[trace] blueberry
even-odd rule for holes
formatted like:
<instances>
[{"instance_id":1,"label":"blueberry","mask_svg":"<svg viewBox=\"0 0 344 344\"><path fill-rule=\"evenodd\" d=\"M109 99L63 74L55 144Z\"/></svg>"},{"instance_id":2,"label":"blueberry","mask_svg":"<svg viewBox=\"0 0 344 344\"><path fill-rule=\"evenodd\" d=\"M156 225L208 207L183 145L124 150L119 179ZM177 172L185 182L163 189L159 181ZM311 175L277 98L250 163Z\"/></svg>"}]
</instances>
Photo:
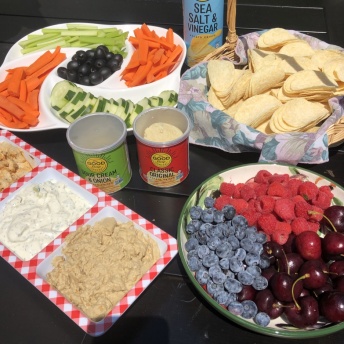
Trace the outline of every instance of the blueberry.
<instances>
[{"instance_id":1,"label":"blueberry","mask_svg":"<svg viewBox=\"0 0 344 344\"><path fill-rule=\"evenodd\" d=\"M227 291L231 293L238 293L242 290L243 286L242 285L237 279L233 278L227 278L225 282L224 281L224 286Z\"/></svg>"},{"instance_id":2,"label":"blueberry","mask_svg":"<svg viewBox=\"0 0 344 344\"><path fill-rule=\"evenodd\" d=\"M229 258L225 257L227 258L222 258L219 262L220 267L224 270L229 270Z\"/></svg>"},{"instance_id":3,"label":"blueberry","mask_svg":"<svg viewBox=\"0 0 344 344\"><path fill-rule=\"evenodd\" d=\"M245 271L240 271L237 276L239 282L243 284L244 285L252 285L254 279L253 275L252 275L248 272L244 270Z\"/></svg>"},{"instance_id":4,"label":"blueberry","mask_svg":"<svg viewBox=\"0 0 344 344\"><path fill-rule=\"evenodd\" d=\"M244 261L245 259L247 254L245 250L243 248L239 247L236 251L235 249L235 253L233 257L239 259L237 260Z\"/></svg>"},{"instance_id":5,"label":"blueberry","mask_svg":"<svg viewBox=\"0 0 344 344\"><path fill-rule=\"evenodd\" d=\"M270 261L269 257L265 255L261 255L260 258L259 267L263 269L265 269L269 267L270 265Z\"/></svg>"},{"instance_id":6,"label":"blueberry","mask_svg":"<svg viewBox=\"0 0 344 344\"><path fill-rule=\"evenodd\" d=\"M220 292L224 290L223 286L217 284L210 280L208 280L207 287L207 291L212 297L216 297L216 295Z\"/></svg>"},{"instance_id":7,"label":"blueberry","mask_svg":"<svg viewBox=\"0 0 344 344\"><path fill-rule=\"evenodd\" d=\"M199 258L201 258L202 259L205 255L209 254L210 250L208 246L206 245L199 245L197 251Z\"/></svg>"},{"instance_id":8,"label":"blueberry","mask_svg":"<svg viewBox=\"0 0 344 344\"><path fill-rule=\"evenodd\" d=\"M215 251L215 252L219 257L220 258L224 258L229 256L232 249L231 245L227 242L223 242L219 245L218 245Z\"/></svg>"},{"instance_id":9,"label":"blueberry","mask_svg":"<svg viewBox=\"0 0 344 344\"><path fill-rule=\"evenodd\" d=\"M228 304L227 309L233 314L239 316L241 316L244 310L244 308L242 304L238 301L233 301Z\"/></svg>"},{"instance_id":10,"label":"blueberry","mask_svg":"<svg viewBox=\"0 0 344 344\"><path fill-rule=\"evenodd\" d=\"M189 234L193 234L197 231L195 225L192 223L188 223L185 228L186 233Z\"/></svg>"},{"instance_id":11,"label":"blueberry","mask_svg":"<svg viewBox=\"0 0 344 344\"><path fill-rule=\"evenodd\" d=\"M255 277L253 282L252 285L254 289L258 290L262 290L266 289L268 285L268 281L264 276L260 275L256 277Z\"/></svg>"},{"instance_id":12,"label":"blueberry","mask_svg":"<svg viewBox=\"0 0 344 344\"><path fill-rule=\"evenodd\" d=\"M201 216L203 209L199 206L192 206L189 211L189 212L191 219L193 219L197 220L201 218Z\"/></svg>"},{"instance_id":13,"label":"blueberry","mask_svg":"<svg viewBox=\"0 0 344 344\"><path fill-rule=\"evenodd\" d=\"M245 251L250 252L253 250L254 242L250 239L246 237L244 238L240 241L240 245Z\"/></svg>"},{"instance_id":14,"label":"blueberry","mask_svg":"<svg viewBox=\"0 0 344 344\"><path fill-rule=\"evenodd\" d=\"M207 269L203 267L202 267L197 271L196 272L195 277L198 282L202 285L208 284L207 283L209 279L209 274Z\"/></svg>"},{"instance_id":15,"label":"blueberry","mask_svg":"<svg viewBox=\"0 0 344 344\"><path fill-rule=\"evenodd\" d=\"M189 251L197 249L199 244L197 239L195 237L191 237L186 241L185 246L186 251L190 252Z\"/></svg>"},{"instance_id":16,"label":"blueberry","mask_svg":"<svg viewBox=\"0 0 344 344\"><path fill-rule=\"evenodd\" d=\"M258 312L258 310L257 306L254 301L250 300L244 300L243 302L242 300L243 311L241 315L243 317L246 319L253 319Z\"/></svg>"},{"instance_id":17,"label":"blueberry","mask_svg":"<svg viewBox=\"0 0 344 344\"><path fill-rule=\"evenodd\" d=\"M262 232L258 232L256 235L256 240L258 243L265 244L263 243L267 242L267 238L266 234Z\"/></svg>"},{"instance_id":18,"label":"blueberry","mask_svg":"<svg viewBox=\"0 0 344 344\"><path fill-rule=\"evenodd\" d=\"M257 242L256 241L253 245L252 249L248 252L255 254L259 255L259 256L263 253L264 249L262 244Z\"/></svg>"},{"instance_id":19,"label":"blueberry","mask_svg":"<svg viewBox=\"0 0 344 344\"><path fill-rule=\"evenodd\" d=\"M270 321L270 319L269 315L264 312L259 312L255 315L254 320L254 322L258 325L265 327L269 325Z\"/></svg>"},{"instance_id":20,"label":"blueberry","mask_svg":"<svg viewBox=\"0 0 344 344\"><path fill-rule=\"evenodd\" d=\"M195 249L191 250L187 253L187 257L188 261L191 257L196 257L198 258L197 250Z\"/></svg>"},{"instance_id":21,"label":"blueberry","mask_svg":"<svg viewBox=\"0 0 344 344\"><path fill-rule=\"evenodd\" d=\"M208 271L209 273L210 278L212 278L213 277L215 273L222 272L222 270L219 264L217 264L212 266L211 266Z\"/></svg>"},{"instance_id":22,"label":"blueberry","mask_svg":"<svg viewBox=\"0 0 344 344\"><path fill-rule=\"evenodd\" d=\"M214 209L212 208L207 208L202 211L201 217L202 221L203 221L207 223L212 223L214 219Z\"/></svg>"},{"instance_id":23,"label":"blueberry","mask_svg":"<svg viewBox=\"0 0 344 344\"><path fill-rule=\"evenodd\" d=\"M188 265L191 271L197 271L202 267L202 263L199 258L195 257L191 257L188 261Z\"/></svg>"},{"instance_id":24,"label":"blueberry","mask_svg":"<svg viewBox=\"0 0 344 344\"><path fill-rule=\"evenodd\" d=\"M207 245L210 249L214 251L221 243L221 238L220 240L217 236L213 236L209 238L207 242Z\"/></svg>"},{"instance_id":25,"label":"blueberry","mask_svg":"<svg viewBox=\"0 0 344 344\"><path fill-rule=\"evenodd\" d=\"M244 270L244 265L242 261L237 259L238 258L233 257L229 259L229 263L230 269L232 272L237 273L243 270Z\"/></svg>"},{"instance_id":26,"label":"blueberry","mask_svg":"<svg viewBox=\"0 0 344 344\"><path fill-rule=\"evenodd\" d=\"M215 201L212 197L208 196L206 198L205 196L204 202L204 206L207 208L212 208L214 205Z\"/></svg>"},{"instance_id":27,"label":"blueberry","mask_svg":"<svg viewBox=\"0 0 344 344\"><path fill-rule=\"evenodd\" d=\"M241 227L236 227L235 230L235 236L240 240L242 240L245 236L245 229Z\"/></svg>"},{"instance_id":28,"label":"blueberry","mask_svg":"<svg viewBox=\"0 0 344 344\"><path fill-rule=\"evenodd\" d=\"M225 274L221 271L218 271L214 273L212 279L214 283L221 285L225 282L227 278Z\"/></svg>"},{"instance_id":29,"label":"blueberry","mask_svg":"<svg viewBox=\"0 0 344 344\"><path fill-rule=\"evenodd\" d=\"M247 220L244 216L240 215L235 215L232 220L232 224L237 228L246 229L248 225Z\"/></svg>"},{"instance_id":30,"label":"blueberry","mask_svg":"<svg viewBox=\"0 0 344 344\"><path fill-rule=\"evenodd\" d=\"M223 290L224 291L222 291L218 293L217 294L215 299L218 303L222 305L226 305L228 302L229 297L229 293Z\"/></svg>"},{"instance_id":31,"label":"blueberry","mask_svg":"<svg viewBox=\"0 0 344 344\"><path fill-rule=\"evenodd\" d=\"M258 265L260 261L260 256L256 254L252 253L247 253L245 259L245 263L250 266L254 265Z\"/></svg>"},{"instance_id":32,"label":"blueberry","mask_svg":"<svg viewBox=\"0 0 344 344\"><path fill-rule=\"evenodd\" d=\"M228 235L226 235L229 231L228 232L228 227L227 223L223 222L221 223L219 223L214 226L217 228L218 234L219 237L222 238L228 237L229 233Z\"/></svg>"},{"instance_id":33,"label":"blueberry","mask_svg":"<svg viewBox=\"0 0 344 344\"><path fill-rule=\"evenodd\" d=\"M220 210L215 210L214 213L214 217L213 219L215 223L220 223L224 222L224 216L223 212L219 211Z\"/></svg>"},{"instance_id":34,"label":"blueberry","mask_svg":"<svg viewBox=\"0 0 344 344\"><path fill-rule=\"evenodd\" d=\"M233 219L236 213L236 211L234 207L230 205L225 205L222 210L223 213L226 219L231 220Z\"/></svg>"},{"instance_id":35,"label":"blueberry","mask_svg":"<svg viewBox=\"0 0 344 344\"><path fill-rule=\"evenodd\" d=\"M219 263L219 258L213 253L209 253L203 257L202 262L204 266L209 268L210 267Z\"/></svg>"},{"instance_id":36,"label":"blueberry","mask_svg":"<svg viewBox=\"0 0 344 344\"><path fill-rule=\"evenodd\" d=\"M252 275L252 276L256 277L260 275L261 275L261 268L255 265L251 266L247 266L246 268L246 271Z\"/></svg>"},{"instance_id":37,"label":"blueberry","mask_svg":"<svg viewBox=\"0 0 344 344\"><path fill-rule=\"evenodd\" d=\"M240 246L240 242L234 235L230 235L227 240L231 245L233 250L235 250L239 248Z\"/></svg>"},{"instance_id":38,"label":"blueberry","mask_svg":"<svg viewBox=\"0 0 344 344\"><path fill-rule=\"evenodd\" d=\"M200 231L199 231L195 233L195 238L199 241L197 242L201 245L205 245L207 244L208 236Z\"/></svg>"}]
</instances>

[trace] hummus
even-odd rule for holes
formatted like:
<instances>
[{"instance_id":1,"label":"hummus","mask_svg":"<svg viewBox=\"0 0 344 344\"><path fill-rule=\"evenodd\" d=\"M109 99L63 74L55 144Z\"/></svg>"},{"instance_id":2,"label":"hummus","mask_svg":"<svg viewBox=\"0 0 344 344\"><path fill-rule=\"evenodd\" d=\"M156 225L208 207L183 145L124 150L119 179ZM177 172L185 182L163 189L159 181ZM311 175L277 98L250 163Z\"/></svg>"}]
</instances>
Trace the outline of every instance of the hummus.
<instances>
[{"instance_id":1,"label":"hummus","mask_svg":"<svg viewBox=\"0 0 344 344\"><path fill-rule=\"evenodd\" d=\"M135 228L133 222L117 223L114 217L108 217L96 222L93 226L89 225L82 226L66 237L65 245L62 250L63 256L58 256L53 259L53 270L47 274L47 281L88 317L93 321L101 321L111 310L140 279L160 257L160 251L158 245L150 236Z\"/></svg>"},{"instance_id":2,"label":"hummus","mask_svg":"<svg viewBox=\"0 0 344 344\"><path fill-rule=\"evenodd\" d=\"M1 142L0 145L0 192L23 176L28 172L32 170L33 167L25 157L23 152L20 148L13 145L7 142Z\"/></svg>"},{"instance_id":3,"label":"hummus","mask_svg":"<svg viewBox=\"0 0 344 344\"><path fill-rule=\"evenodd\" d=\"M183 135L183 132L177 127L173 125L166 123L158 122L152 124L144 130L144 138L150 141L158 142L162 142L171 141L176 139Z\"/></svg>"}]
</instances>

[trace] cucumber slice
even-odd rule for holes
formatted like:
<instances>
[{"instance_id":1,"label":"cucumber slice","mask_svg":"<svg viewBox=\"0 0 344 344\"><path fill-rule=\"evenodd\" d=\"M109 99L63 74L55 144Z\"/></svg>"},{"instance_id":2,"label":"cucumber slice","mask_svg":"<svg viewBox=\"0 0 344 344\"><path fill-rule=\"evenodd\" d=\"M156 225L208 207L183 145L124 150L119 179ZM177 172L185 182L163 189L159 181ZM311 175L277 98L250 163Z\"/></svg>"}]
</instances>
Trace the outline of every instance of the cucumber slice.
<instances>
[{"instance_id":1,"label":"cucumber slice","mask_svg":"<svg viewBox=\"0 0 344 344\"><path fill-rule=\"evenodd\" d=\"M119 105L117 101L112 98L111 98L107 100L104 110L104 112L112 114L115 114L117 110Z\"/></svg>"},{"instance_id":2,"label":"cucumber slice","mask_svg":"<svg viewBox=\"0 0 344 344\"><path fill-rule=\"evenodd\" d=\"M134 105L132 101L128 101L122 98L120 98L116 101L118 102L118 107L115 114L125 121L129 114L129 109L132 108L133 110Z\"/></svg>"},{"instance_id":3,"label":"cucumber slice","mask_svg":"<svg viewBox=\"0 0 344 344\"><path fill-rule=\"evenodd\" d=\"M83 103L84 99L87 97L88 93L84 91L80 91L82 92L79 92L64 106L58 111L57 112L57 113L61 118L66 119L66 116L70 114L74 110L77 105Z\"/></svg>"},{"instance_id":4,"label":"cucumber slice","mask_svg":"<svg viewBox=\"0 0 344 344\"><path fill-rule=\"evenodd\" d=\"M62 107L64 107L68 102L72 100L75 95L83 90L70 81L64 80L65 81L58 82L53 88L51 92L50 102L53 109L60 111Z\"/></svg>"},{"instance_id":5,"label":"cucumber slice","mask_svg":"<svg viewBox=\"0 0 344 344\"><path fill-rule=\"evenodd\" d=\"M163 102L163 98L156 96L151 96L149 99L149 103L151 107L153 107L162 106L164 101Z\"/></svg>"},{"instance_id":6,"label":"cucumber slice","mask_svg":"<svg viewBox=\"0 0 344 344\"><path fill-rule=\"evenodd\" d=\"M163 105L166 106L175 106L177 102L178 96L177 92L168 90L165 90L160 93L159 97L163 99Z\"/></svg>"},{"instance_id":7,"label":"cucumber slice","mask_svg":"<svg viewBox=\"0 0 344 344\"><path fill-rule=\"evenodd\" d=\"M105 104L106 106L107 99L103 98L105 97L100 96L98 97L99 103L98 101L95 108L94 106L94 111L92 108L92 112L104 112Z\"/></svg>"},{"instance_id":8,"label":"cucumber slice","mask_svg":"<svg viewBox=\"0 0 344 344\"><path fill-rule=\"evenodd\" d=\"M92 109L93 108L95 103L95 99L94 95L88 92L87 95L83 101L76 104L72 111L65 117L66 120L71 123L77 119L78 118L87 114L90 114Z\"/></svg>"}]
</instances>

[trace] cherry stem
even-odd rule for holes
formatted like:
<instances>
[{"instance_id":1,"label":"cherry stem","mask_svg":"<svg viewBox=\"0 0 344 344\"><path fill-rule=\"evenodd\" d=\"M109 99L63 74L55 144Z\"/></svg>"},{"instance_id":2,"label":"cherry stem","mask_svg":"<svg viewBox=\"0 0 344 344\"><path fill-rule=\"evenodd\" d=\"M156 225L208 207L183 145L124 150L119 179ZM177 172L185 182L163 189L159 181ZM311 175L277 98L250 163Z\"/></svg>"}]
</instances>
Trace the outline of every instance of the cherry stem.
<instances>
[{"instance_id":1,"label":"cherry stem","mask_svg":"<svg viewBox=\"0 0 344 344\"><path fill-rule=\"evenodd\" d=\"M326 219L331 226L334 231L337 232L337 231L335 227L328 217L326 215L319 212L313 211L314 210L309 210L308 213L311 214L316 214L314 215L320 214Z\"/></svg>"},{"instance_id":2,"label":"cherry stem","mask_svg":"<svg viewBox=\"0 0 344 344\"><path fill-rule=\"evenodd\" d=\"M301 308L297 301L295 297L294 290L294 288L297 282L299 282L299 281L310 277L310 275L311 274L308 273L304 274L304 275L300 277L295 280L292 286L292 296L294 303L296 306L299 311Z\"/></svg>"}]
</instances>

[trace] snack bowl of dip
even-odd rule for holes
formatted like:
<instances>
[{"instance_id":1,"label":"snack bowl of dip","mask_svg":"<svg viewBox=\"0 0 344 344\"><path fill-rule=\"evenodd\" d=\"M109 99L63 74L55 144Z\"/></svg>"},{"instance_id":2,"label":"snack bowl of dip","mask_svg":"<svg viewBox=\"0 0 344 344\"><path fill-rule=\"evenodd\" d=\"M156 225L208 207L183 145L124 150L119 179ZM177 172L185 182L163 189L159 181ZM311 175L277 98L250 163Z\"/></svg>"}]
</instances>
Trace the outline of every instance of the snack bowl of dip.
<instances>
[{"instance_id":1,"label":"snack bowl of dip","mask_svg":"<svg viewBox=\"0 0 344 344\"><path fill-rule=\"evenodd\" d=\"M86 222L67 235L64 242L50 255L37 266L37 274L64 297L63 305L71 311L74 317L80 312L79 318L85 317L83 323L89 326L108 326L120 318L120 313L130 305L148 286L160 270L158 262L165 254L168 248L166 242L145 229L111 206L105 206Z\"/></svg>"},{"instance_id":2,"label":"snack bowl of dip","mask_svg":"<svg viewBox=\"0 0 344 344\"><path fill-rule=\"evenodd\" d=\"M189 135L191 128L191 123L186 114L177 108L167 107L156 107L144 111L135 118L133 125L133 132L136 138L140 170L140 174L143 180L149 184L158 187L171 187L177 185L186 179L189 173Z\"/></svg>"},{"instance_id":3,"label":"snack bowl of dip","mask_svg":"<svg viewBox=\"0 0 344 344\"><path fill-rule=\"evenodd\" d=\"M18 258L23 261L30 261L92 207L97 203L99 198L74 182L64 175L52 168L47 168L40 172L0 202L0 242L5 246Z\"/></svg>"}]
</instances>

